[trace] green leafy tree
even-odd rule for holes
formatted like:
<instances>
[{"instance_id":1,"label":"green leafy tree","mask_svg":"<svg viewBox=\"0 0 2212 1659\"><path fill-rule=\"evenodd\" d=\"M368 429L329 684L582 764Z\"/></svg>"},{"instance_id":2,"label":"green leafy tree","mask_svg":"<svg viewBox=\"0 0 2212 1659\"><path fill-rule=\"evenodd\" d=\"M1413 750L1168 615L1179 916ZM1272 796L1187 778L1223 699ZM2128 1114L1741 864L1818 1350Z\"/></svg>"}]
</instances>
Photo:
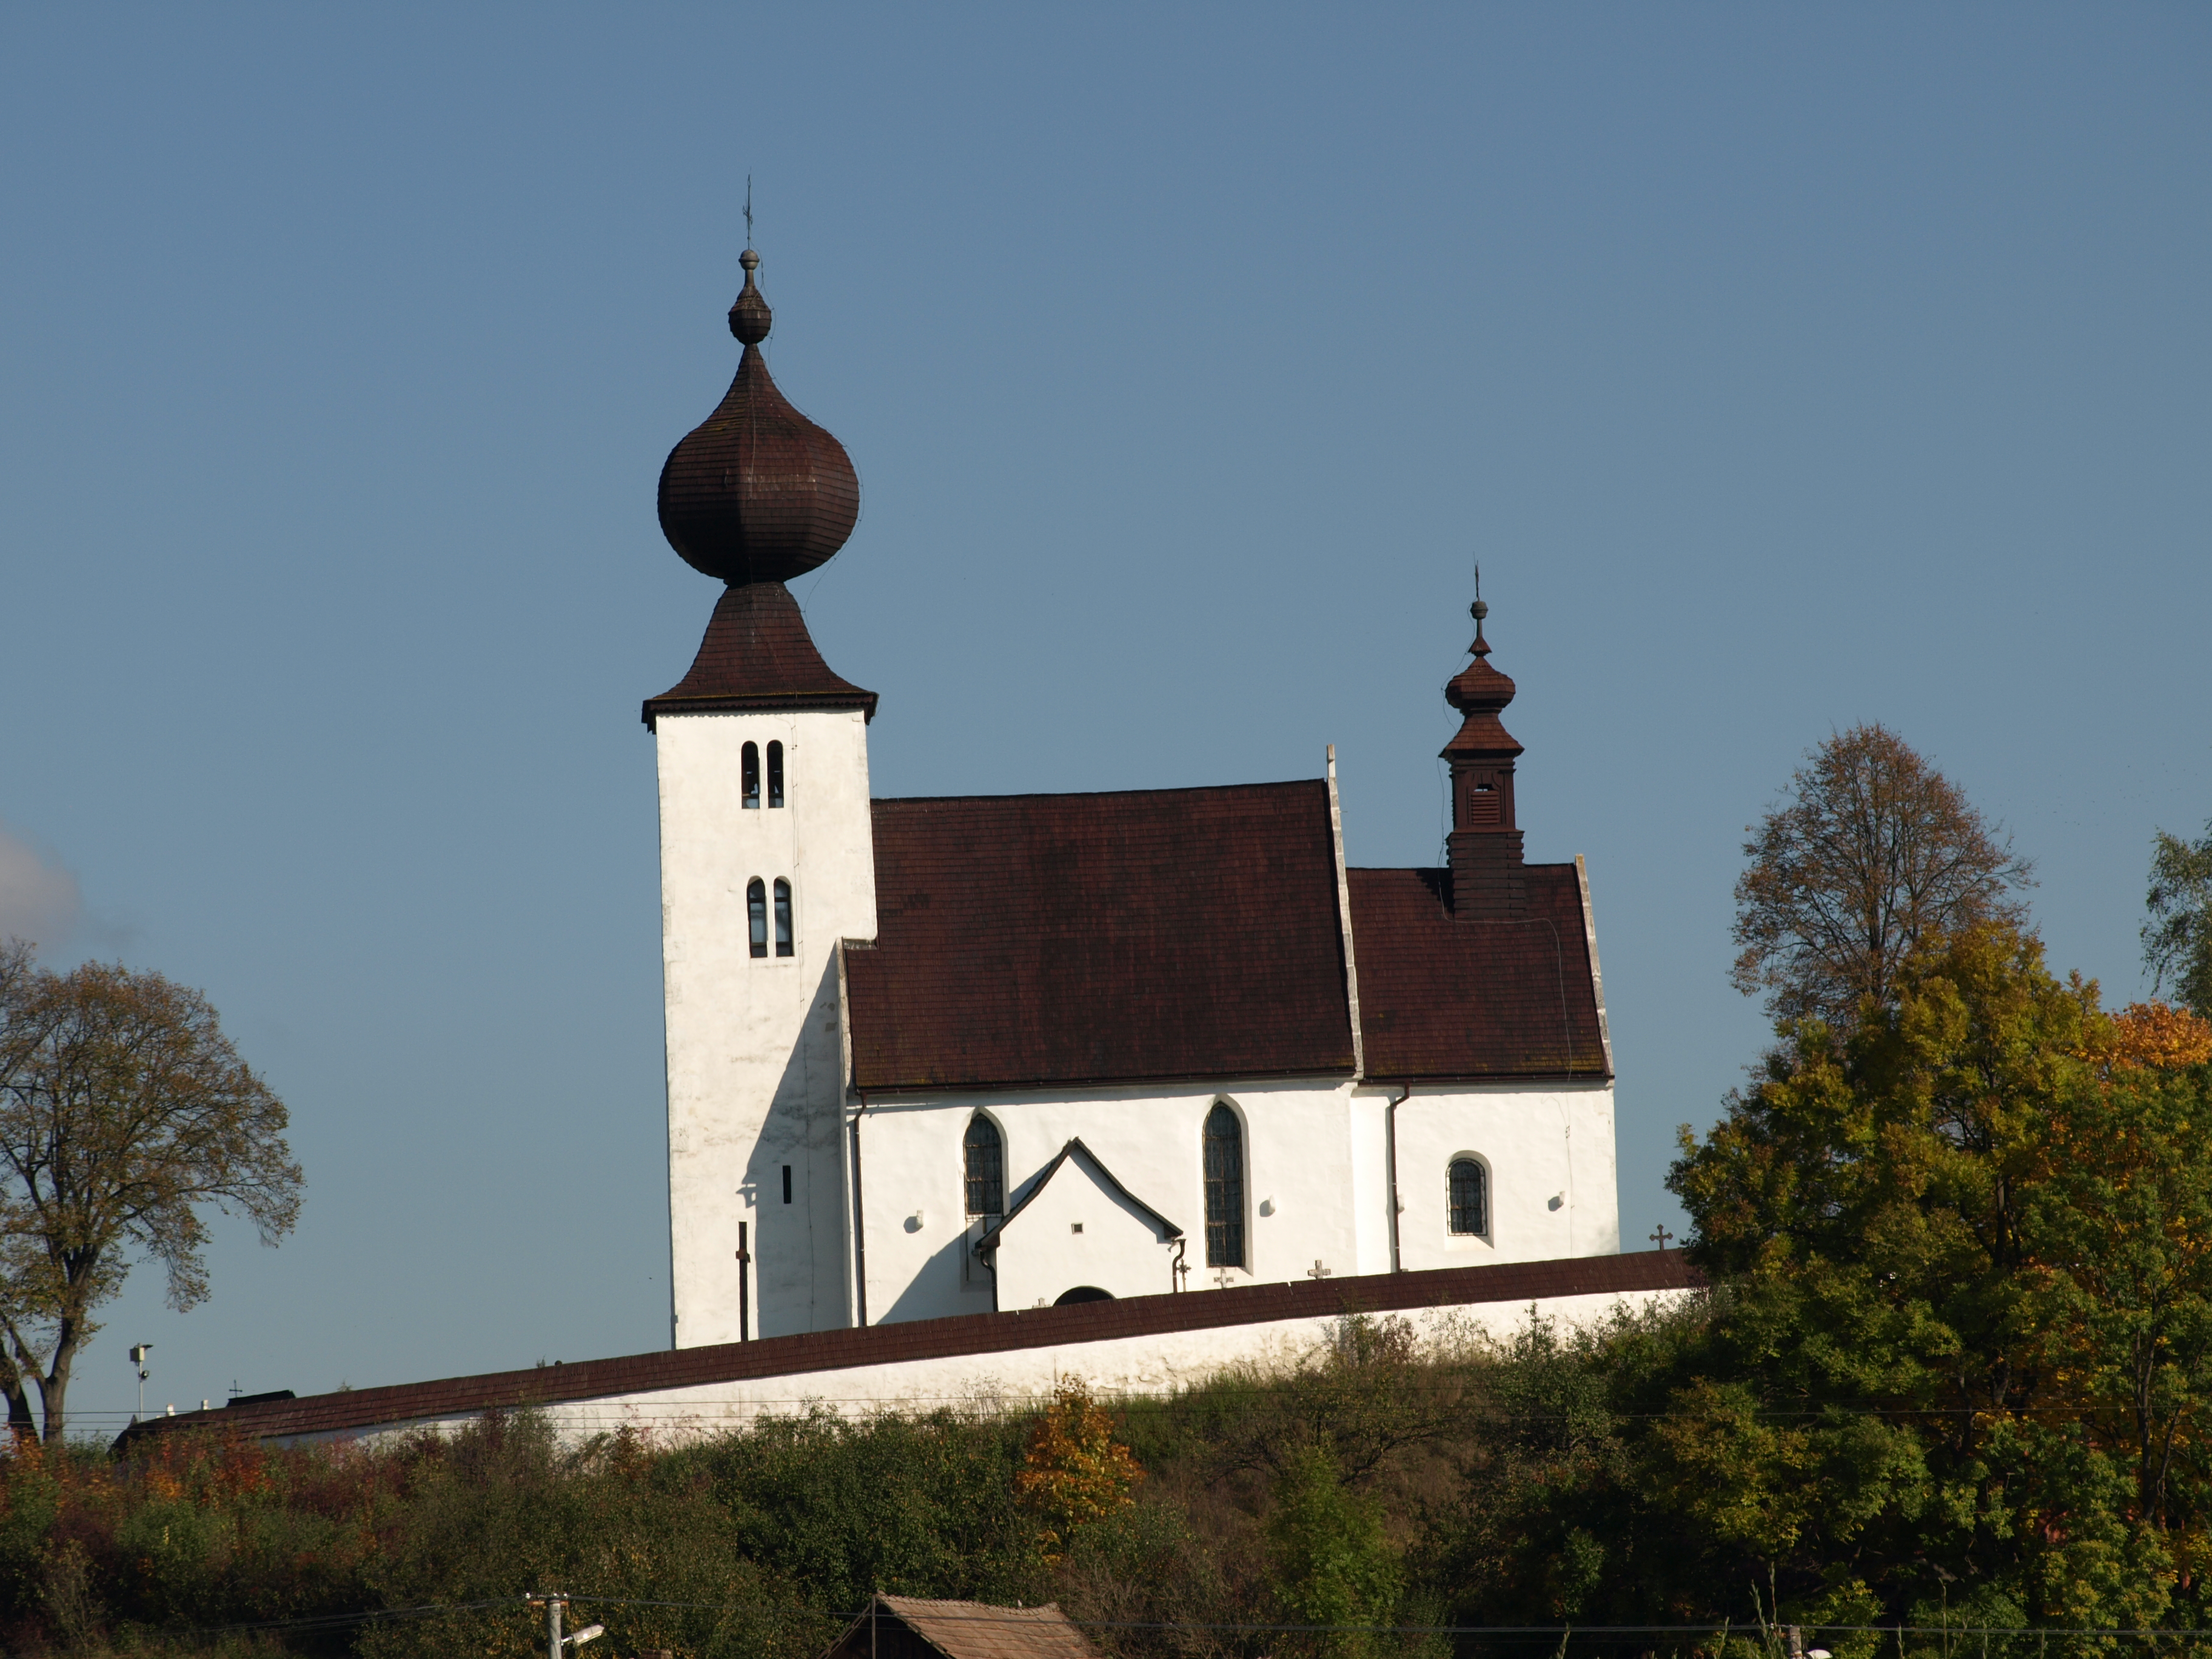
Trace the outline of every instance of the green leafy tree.
<instances>
[{"instance_id":1,"label":"green leafy tree","mask_svg":"<svg viewBox=\"0 0 2212 1659\"><path fill-rule=\"evenodd\" d=\"M1276 1595L1296 1624L1342 1627L1286 1644L1321 1654L1357 1656L1402 1651L1398 1638L1371 1628L1395 1623L1402 1583L1400 1558L1388 1539L1378 1504L1345 1487L1334 1460L1318 1445L1308 1445L1287 1458L1275 1482L1274 1505L1267 1524Z\"/></svg>"},{"instance_id":2,"label":"green leafy tree","mask_svg":"<svg viewBox=\"0 0 2212 1659\"><path fill-rule=\"evenodd\" d=\"M2212 1155L2186 1128L2202 1078L2148 1082L2115 1073L2115 1024L2099 1011L2094 985L2054 979L2034 939L1991 927L1955 937L1902 965L1893 999L1845 1040L1817 1020L1786 1025L1763 1074L1701 1144L1688 1139L1670 1178L1696 1223L1692 1259L1730 1283L1733 1305L1673 1404L1649 1480L1676 1483L1709 1543L1735 1545L1753 1568L1763 1540L1780 1584L1805 1601L1849 1591L1835 1565L1852 1562L1890 1619L2008 1613L2089 1626L2154 1622L2166 1613L2190 1543L2170 1523L2195 1501L2178 1502L2161 1446L2186 1443L2203 1372L2195 1246Z\"/></svg>"},{"instance_id":3,"label":"green leafy tree","mask_svg":"<svg viewBox=\"0 0 2212 1659\"><path fill-rule=\"evenodd\" d=\"M2212 823L2208 823L2203 837L2192 844L2161 830L2155 832L2147 905L2150 915L2142 930L2145 964L2154 973L2154 993L2171 981L2180 1000L2198 1014L2212 1014Z\"/></svg>"},{"instance_id":4,"label":"green leafy tree","mask_svg":"<svg viewBox=\"0 0 2212 1659\"><path fill-rule=\"evenodd\" d=\"M2212 1031L2204 1021L2153 1007L2132 1009L2114 1021L2111 1040L2092 1053L2102 1073L2100 1086L2071 1094L2049 1124L2045 1154L2048 1174L2030 1195L2025 1233L2041 1273L2037 1319L2068 1407L2052 1427L2067 1458L2105 1468L2127 1488L2124 1508L2132 1529L2152 1538L2169 1577L2197 1578L2195 1565L2212 1558L2206 1503L2212 1496L2212 1160L2204 1151L2204 1125L2212 1120Z\"/></svg>"},{"instance_id":5,"label":"green leafy tree","mask_svg":"<svg viewBox=\"0 0 2212 1659\"><path fill-rule=\"evenodd\" d=\"M0 947L0 1384L17 1435L34 1433L30 1390L37 1389L44 1437L58 1440L66 1425L66 1396L76 1354L98 1328L95 1311L119 1291L134 1258L149 1255L166 1270L169 1305L183 1311L207 1296L205 1207L244 1213L272 1245L295 1224L303 1176L286 1143L287 1109L236 1053L204 997L157 974L91 963L61 975L36 968L25 945Z\"/></svg>"},{"instance_id":6,"label":"green leafy tree","mask_svg":"<svg viewBox=\"0 0 2212 1659\"><path fill-rule=\"evenodd\" d=\"M1781 1018L1820 1018L1841 1029L1854 1024L1864 1002L1886 1003L1907 957L1942 938L1993 922L2022 925L2026 914L2014 890L2030 884L2031 869L1952 783L1895 734L1877 724L1854 726L1812 750L1782 799L1749 834L1743 849L1747 864L1735 887L1734 983L1747 994L1767 992L1770 1009Z\"/></svg>"}]
</instances>

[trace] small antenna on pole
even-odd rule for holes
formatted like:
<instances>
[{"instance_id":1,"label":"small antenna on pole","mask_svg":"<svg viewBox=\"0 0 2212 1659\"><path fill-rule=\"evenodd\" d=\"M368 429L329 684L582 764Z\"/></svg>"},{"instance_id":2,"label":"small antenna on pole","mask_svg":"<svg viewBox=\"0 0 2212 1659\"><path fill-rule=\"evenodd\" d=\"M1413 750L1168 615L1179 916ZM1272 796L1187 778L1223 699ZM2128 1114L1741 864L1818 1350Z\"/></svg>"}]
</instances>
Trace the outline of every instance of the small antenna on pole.
<instances>
[{"instance_id":1,"label":"small antenna on pole","mask_svg":"<svg viewBox=\"0 0 2212 1659\"><path fill-rule=\"evenodd\" d=\"M750 173L747 176L747 186L744 216L747 228L746 248L751 249L753 242L752 179Z\"/></svg>"}]
</instances>

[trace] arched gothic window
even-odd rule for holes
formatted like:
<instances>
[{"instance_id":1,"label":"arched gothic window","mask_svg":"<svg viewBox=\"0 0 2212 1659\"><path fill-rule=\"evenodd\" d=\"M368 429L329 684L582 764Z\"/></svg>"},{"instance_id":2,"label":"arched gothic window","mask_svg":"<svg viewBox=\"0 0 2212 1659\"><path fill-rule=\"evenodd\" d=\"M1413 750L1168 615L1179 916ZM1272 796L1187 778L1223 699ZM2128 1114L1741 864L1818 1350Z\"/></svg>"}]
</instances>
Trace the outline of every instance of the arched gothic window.
<instances>
[{"instance_id":1,"label":"arched gothic window","mask_svg":"<svg viewBox=\"0 0 2212 1659\"><path fill-rule=\"evenodd\" d=\"M785 769L784 745L779 741L771 741L767 746L768 791L768 806L773 810L785 806Z\"/></svg>"},{"instance_id":2,"label":"arched gothic window","mask_svg":"<svg viewBox=\"0 0 2212 1659\"><path fill-rule=\"evenodd\" d=\"M775 955L780 957L791 957L794 953L791 885L787 879L778 878L775 883Z\"/></svg>"},{"instance_id":3,"label":"arched gothic window","mask_svg":"<svg viewBox=\"0 0 2212 1659\"><path fill-rule=\"evenodd\" d=\"M1003 1146L1000 1131L991 1120L979 1113L970 1119L963 1140L966 1211L970 1216L999 1215L1004 1212Z\"/></svg>"},{"instance_id":4,"label":"arched gothic window","mask_svg":"<svg viewBox=\"0 0 2212 1659\"><path fill-rule=\"evenodd\" d=\"M1486 1171L1476 1159L1464 1158L1454 1160L1449 1167L1449 1229L1453 1235L1481 1236L1487 1233Z\"/></svg>"},{"instance_id":5,"label":"arched gothic window","mask_svg":"<svg viewBox=\"0 0 2212 1659\"><path fill-rule=\"evenodd\" d=\"M757 744L749 741L743 744L741 751L741 772L742 806L745 809L757 809L760 805L760 757Z\"/></svg>"},{"instance_id":6,"label":"arched gothic window","mask_svg":"<svg viewBox=\"0 0 2212 1659\"><path fill-rule=\"evenodd\" d=\"M1226 1103L1217 1103L1205 1119L1202 1140L1207 1267L1245 1267L1244 1176L1242 1127L1237 1115Z\"/></svg>"},{"instance_id":7,"label":"arched gothic window","mask_svg":"<svg viewBox=\"0 0 2212 1659\"><path fill-rule=\"evenodd\" d=\"M767 957L767 909L765 888L762 879L756 878L748 883L747 895L750 934L750 955L754 957Z\"/></svg>"}]
</instances>

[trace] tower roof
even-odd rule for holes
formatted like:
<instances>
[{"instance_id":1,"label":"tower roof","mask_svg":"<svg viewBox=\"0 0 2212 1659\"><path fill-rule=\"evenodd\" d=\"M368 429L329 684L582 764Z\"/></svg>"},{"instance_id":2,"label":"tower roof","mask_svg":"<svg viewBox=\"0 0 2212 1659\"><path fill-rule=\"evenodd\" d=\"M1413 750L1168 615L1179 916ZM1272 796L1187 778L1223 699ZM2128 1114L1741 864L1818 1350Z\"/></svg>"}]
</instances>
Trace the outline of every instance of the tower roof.
<instances>
[{"instance_id":1,"label":"tower roof","mask_svg":"<svg viewBox=\"0 0 2212 1659\"><path fill-rule=\"evenodd\" d=\"M659 714L800 708L860 709L872 720L878 696L847 682L828 667L806 629L798 604L781 580L763 580L727 587L719 600L694 663L679 684L644 704L644 720L650 727Z\"/></svg>"},{"instance_id":2,"label":"tower roof","mask_svg":"<svg viewBox=\"0 0 2212 1659\"><path fill-rule=\"evenodd\" d=\"M760 257L749 247L741 256L744 285L729 313L729 329L744 348L731 388L712 414L674 447L663 467L658 489L659 520L670 544L692 566L731 585L787 580L825 562L846 541L858 520L860 485L848 455L836 439L794 409L775 385L760 349L773 316L754 279Z\"/></svg>"}]
</instances>

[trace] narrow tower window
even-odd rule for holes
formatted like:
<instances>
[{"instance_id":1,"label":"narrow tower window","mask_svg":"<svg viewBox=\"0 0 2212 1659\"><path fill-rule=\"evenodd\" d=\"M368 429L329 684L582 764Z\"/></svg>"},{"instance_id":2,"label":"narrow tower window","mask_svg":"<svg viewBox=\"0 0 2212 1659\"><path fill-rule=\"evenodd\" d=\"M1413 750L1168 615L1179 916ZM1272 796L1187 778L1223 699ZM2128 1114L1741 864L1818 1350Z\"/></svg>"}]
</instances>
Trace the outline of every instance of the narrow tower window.
<instances>
[{"instance_id":1,"label":"narrow tower window","mask_svg":"<svg viewBox=\"0 0 2212 1659\"><path fill-rule=\"evenodd\" d=\"M750 929L750 954L754 957L767 957L767 912L765 888L761 879L755 878L747 886L747 900Z\"/></svg>"},{"instance_id":2,"label":"narrow tower window","mask_svg":"<svg viewBox=\"0 0 2212 1659\"><path fill-rule=\"evenodd\" d=\"M979 1114L971 1118L963 1139L966 1210L970 1216L997 1215L1003 1212L1003 1148L1000 1133L989 1119Z\"/></svg>"},{"instance_id":3,"label":"narrow tower window","mask_svg":"<svg viewBox=\"0 0 2212 1659\"><path fill-rule=\"evenodd\" d=\"M779 878L775 884L775 954L780 957L789 957L794 954L791 894L791 887L787 880Z\"/></svg>"},{"instance_id":4,"label":"narrow tower window","mask_svg":"<svg viewBox=\"0 0 2212 1659\"><path fill-rule=\"evenodd\" d=\"M1224 1103L1216 1103L1205 1120L1202 1137L1206 1259L1208 1267L1245 1267L1243 1173L1241 1125L1235 1112Z\"/></svg>"},{"instance_id":5,"label":"narrow tower window","mask_svg":"<svg viewBox=\"0 0 2212 1659\"><path fill-rule=\"evenodd\" d=\"M1486 1176L1482 1164L1472 1158L1454 1159L1449 1168L1449 1228L1453 1235L1481 1236L1487 1232Z\"/></svg>"},{"instance_id":6,"label":"narrow tower window","mask_svg":"<svg viewBox=\"0 0 2212 1659\"><path fill-rule=\"evenodd\" d=\"M749 741L743 744L741 754L742 806L745 809L757 809L760 805L760 760L758 746L755 743Z\"/></svg>"},{"instance_id":7,"label":"narrow tower window","mask_svg":"<svg viewBox=\"0 0 2212 1659\"><path fill-rule=\"evenodd\" d=\"M793 1202L793 1165L784 1164L781 1168L782 1201L787 1206Z\"/></svg>"},{"instance_id":8,"label":"narrow tower window","mask_svg":"<svg viewBox=\"0 0 2212 1659\"><path fill-rule=\"evenodd\" d=\"M767 746L768 782L768 806L772 809L783 807L785 804L785 775L784 747L780 741L771 741Z\"/></svg>"}]
</instances>

